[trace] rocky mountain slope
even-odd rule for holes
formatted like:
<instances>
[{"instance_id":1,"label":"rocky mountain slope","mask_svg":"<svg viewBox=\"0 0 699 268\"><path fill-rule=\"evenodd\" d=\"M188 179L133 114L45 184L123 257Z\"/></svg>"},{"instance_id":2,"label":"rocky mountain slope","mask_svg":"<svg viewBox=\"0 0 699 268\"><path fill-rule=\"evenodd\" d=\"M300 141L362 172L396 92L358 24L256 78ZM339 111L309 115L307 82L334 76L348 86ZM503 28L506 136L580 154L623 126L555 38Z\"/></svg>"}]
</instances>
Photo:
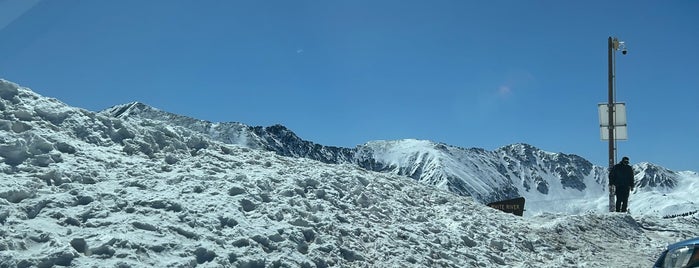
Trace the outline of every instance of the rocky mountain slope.
<instances>
[{"instance_id":1,"label":"rocky mountain slope","mask_svg":"<svg viewBox=\"0 0 699 268\"><path fill-rule=\"evenodd\" d=\"M578 155L547 152L527 144L513 144L490 151L477 148L468 149L429 141L410 140L382 141L373 141L351 148L343 148L321 145L302 139L284 126L254 127L238 123L214 123L165 112L141 103L136 102L115 106L99 113L106 116L137 122L144 120L164 123L185 128L224 143L271 151L283 156L302 157L332 164L345 163L355 164L368 170L408 176L420 182L464 196L469 196L482 203L486 203L518 197L526 197L529 212L550 211L581 212L593 209L605 209L607 185L607 168L596 166ZM680 178L677 173L649 163L641 163L634 166L639 191L651 191L674 188Z\"/></svg>"}]
</instances>

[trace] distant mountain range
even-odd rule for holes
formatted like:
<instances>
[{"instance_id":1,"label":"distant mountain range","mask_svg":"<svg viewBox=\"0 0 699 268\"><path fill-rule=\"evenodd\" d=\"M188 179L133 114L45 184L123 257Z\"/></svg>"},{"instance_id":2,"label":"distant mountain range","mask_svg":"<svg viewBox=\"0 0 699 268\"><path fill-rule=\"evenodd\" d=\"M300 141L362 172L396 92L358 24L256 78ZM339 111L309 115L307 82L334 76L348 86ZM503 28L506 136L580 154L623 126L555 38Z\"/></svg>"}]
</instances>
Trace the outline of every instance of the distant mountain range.
<instances>
[{"instance_id":1,"label":"distant mountain range","mask_svg":"<svg viewBox=\"0 0 699 268\"><path fill-rule=\"evenodd\" d=\"M547 152L527 144L512 144L490 151L478 148L469 149L423 140L413 140L371 141L353 148L325 146L304 140L281 124L267 127L251 126L240 123L213 123L167 112L138 102L111 107L99 113L102 115L129 121L147 121L189 129L221 142L271 151L284 156L308 158L331 164L355 164L369 170L404 175L426 184L460 195L469 196L482 203L486 203L520 197L526 197L530 211L554 211L577 212L593 209L604 209L607 197L607 168L594 165L578 155ZM683 175L649 163L634 164L638 191L673 191Z\"/></svg>"}]
</instances>

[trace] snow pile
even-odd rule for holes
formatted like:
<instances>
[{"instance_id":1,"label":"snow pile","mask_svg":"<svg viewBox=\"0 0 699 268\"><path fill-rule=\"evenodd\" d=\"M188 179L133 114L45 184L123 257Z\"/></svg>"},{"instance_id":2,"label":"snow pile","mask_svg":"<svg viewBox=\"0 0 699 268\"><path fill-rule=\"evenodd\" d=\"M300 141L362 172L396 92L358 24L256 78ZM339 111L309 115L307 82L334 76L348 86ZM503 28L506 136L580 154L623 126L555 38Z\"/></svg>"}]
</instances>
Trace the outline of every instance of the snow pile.
<instances>
[{"instance_id":1,"label":"snow pile","mask_svg":"<svg viewBox=\"0 0 699 268\"><path fill-rule=\"evenodd\" d=\"M600 213L573 215L543 214L525 218L499 212L467 198L422 184L408 177L368 171L351 164L332 165L307 159L283 157L276 154L218 142L187 129L149 120L125 121L70 107L56 100L43 97L0 79L0 140L0 267L145 267L500 267L647 267L667 243L699 235L697 215L663 219L653 216Z\"/></svg>"}]
</instances>

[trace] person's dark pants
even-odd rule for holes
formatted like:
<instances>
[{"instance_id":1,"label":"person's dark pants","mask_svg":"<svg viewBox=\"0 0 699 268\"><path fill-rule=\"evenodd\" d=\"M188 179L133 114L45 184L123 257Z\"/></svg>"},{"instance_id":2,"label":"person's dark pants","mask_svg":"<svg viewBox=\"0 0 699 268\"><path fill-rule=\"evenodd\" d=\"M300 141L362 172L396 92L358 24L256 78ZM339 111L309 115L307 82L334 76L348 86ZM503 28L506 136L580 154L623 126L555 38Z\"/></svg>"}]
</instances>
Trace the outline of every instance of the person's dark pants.
<instances>
[{"instance_id":1,"label":"person's dark pants","mask_svg":"<svg viewBox=\"0 0 699 268\"><path fill-rule=\"evenodd\" d=\"M616 212L626 212L627 210L629 194L630 190L629 187L625 187L621 186L623 187L616 187Z\"/></svg>"}]
</instances>

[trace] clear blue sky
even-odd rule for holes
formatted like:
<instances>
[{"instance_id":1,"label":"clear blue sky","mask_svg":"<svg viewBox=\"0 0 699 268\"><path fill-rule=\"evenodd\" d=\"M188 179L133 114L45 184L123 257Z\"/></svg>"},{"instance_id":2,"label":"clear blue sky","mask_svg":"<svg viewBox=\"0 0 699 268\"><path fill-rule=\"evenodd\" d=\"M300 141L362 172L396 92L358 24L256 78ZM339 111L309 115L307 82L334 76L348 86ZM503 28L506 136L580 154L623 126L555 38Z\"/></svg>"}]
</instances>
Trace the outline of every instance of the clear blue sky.
<instances>
[{"instance_id":1,"label":"clear blue sky","mask_svg":"<svg viewBox=\"0 0 699 268\"><path fill-rule=\"evenodd\" d=\"M619 156L628 155L633 162L651 162L675 170L699 170L699 1L338 1L190 1L164 0L92 1L0 0L0 76L71 105L95 111L136 100L166 111L215 122L239 122L252 125L284 124L304 139L325 145L352 147L369 141L411 138L431 140L467 148L478 147L490 150L513 143L527 143L548 151L580 155L598 165L607 166L607 143L600 140L597 104L607 101L607 37L616 36L627 43L629 54L617 53L617 100L628 103L629 140L619 143Z\"/></svg>"}]
</instances>

